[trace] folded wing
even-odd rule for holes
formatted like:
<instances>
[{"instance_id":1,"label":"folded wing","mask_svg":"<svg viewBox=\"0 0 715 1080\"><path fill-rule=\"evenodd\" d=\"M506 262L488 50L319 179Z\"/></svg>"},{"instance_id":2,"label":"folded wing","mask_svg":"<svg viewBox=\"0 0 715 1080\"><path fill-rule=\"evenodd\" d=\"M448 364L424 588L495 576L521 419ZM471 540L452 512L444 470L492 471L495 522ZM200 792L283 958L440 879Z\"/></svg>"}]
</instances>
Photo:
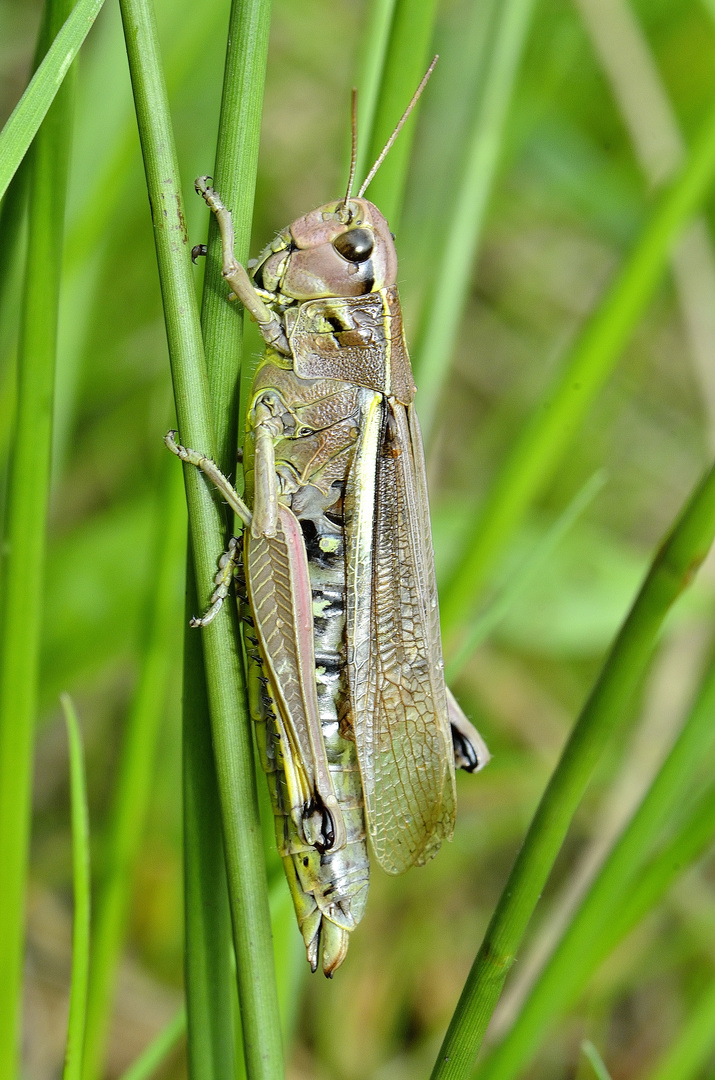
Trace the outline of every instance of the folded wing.
<instances>
[{"instance_id":1,"label":"folded wing","mask_svg":"<svg viewBox=\"0 0 715 1080\"><path fill-rule=\"evenodd\" d=\"M453 830L455 806L453 753L442 661L435 577L421 438L414 408L366 391L363 432L349 476L346 491L348 670L354 731L362 778L368 827L376 857L386 871L396 874L431 857Z\"/></svg>"}]
</instances>

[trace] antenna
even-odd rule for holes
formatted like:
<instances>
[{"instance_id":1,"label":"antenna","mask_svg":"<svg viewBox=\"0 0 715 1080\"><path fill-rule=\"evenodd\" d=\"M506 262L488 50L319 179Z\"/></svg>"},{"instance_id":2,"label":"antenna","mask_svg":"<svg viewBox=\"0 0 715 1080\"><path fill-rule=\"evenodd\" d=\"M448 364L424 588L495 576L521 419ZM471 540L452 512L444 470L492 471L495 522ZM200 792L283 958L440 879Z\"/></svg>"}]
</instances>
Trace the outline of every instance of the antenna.
<instances>
[{"instance_id":1,"label":"antenna","mask_svg":"<svg viewBox=\"0 0 715 1080\"><path fill-rule=\"evenodd\" d=\"M422 93L432 73L440 55L435 55L406 109L358 192L358 199L364 194L382 163L389 152Z\"/></svg>"},{"instance_id":2,"label":"antenna","mask_svg":"<svg viewBox=\"0 0 715 1080\"><path fill-rule=\"evenodd\" d=\"M351 126L352 136L350 168L348 182L345 196L340 213L348 213L348 204L351 196L355 173L357 158L357 87L352 87L351 110Z\"/></svg>"}]
</instances>

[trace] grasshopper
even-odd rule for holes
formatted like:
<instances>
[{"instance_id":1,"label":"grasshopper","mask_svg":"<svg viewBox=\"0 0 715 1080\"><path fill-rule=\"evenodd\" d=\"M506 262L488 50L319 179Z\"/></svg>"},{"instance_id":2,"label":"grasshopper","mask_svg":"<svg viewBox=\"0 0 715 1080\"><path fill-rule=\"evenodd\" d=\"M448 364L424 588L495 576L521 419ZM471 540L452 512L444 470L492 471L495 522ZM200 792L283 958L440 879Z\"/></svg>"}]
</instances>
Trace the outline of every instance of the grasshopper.
<instances>
[{"instance_id":1,"label":"grasshopper","mask_svg":"<svg viewBox=\"0 0 715 1080\"><path fill-rule=\"evenodd\" d=\"M455 767L477 772L490 759L486 746L445 685L423 448L414 402L415 391L400 311L395 243L384 216L363 195L430 76L436 57L357 197L352 197L356 150L355 91L353 95L353 151L346 196L315 209L283 229L247 270L234 259L231 215L204 176L196 181L197 189L217 217L222 239L224 279L259 326L267 347L252 382L243 455L246 503L210 460L166 437L170 450L207 473L245 525L242 558L248 597L246 647L249 669L249 702L274 810L278 844L311 968L331 976L346 956L350 934L364 914L369 882L368 836L377 862L392 875L429 860L452 834L455 816ZM241 550L235 537L221 560L209 611L193 625L204 625L214 617L226 596Z\"/></svg>"}]
</instances>

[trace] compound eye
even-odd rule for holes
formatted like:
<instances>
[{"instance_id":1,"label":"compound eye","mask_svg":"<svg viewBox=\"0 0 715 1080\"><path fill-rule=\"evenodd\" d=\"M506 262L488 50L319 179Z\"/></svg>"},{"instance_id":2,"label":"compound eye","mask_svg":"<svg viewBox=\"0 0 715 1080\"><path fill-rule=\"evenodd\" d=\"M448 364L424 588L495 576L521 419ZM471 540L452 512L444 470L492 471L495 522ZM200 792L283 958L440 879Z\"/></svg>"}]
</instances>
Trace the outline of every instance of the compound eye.
<instances>
[{"instance_id":1,"label":"compound eye","mask_svg":"<svg viewBox=\"0 0 715 1080\"><path fill-rule=\"evenodd\" d=\"M371 256L374 245L374 236L370 230L363 228L356 228L338 236L333 242L334 247L342 257L351 262L360 263L365 261Z\"/></svg>"}]
</instances>

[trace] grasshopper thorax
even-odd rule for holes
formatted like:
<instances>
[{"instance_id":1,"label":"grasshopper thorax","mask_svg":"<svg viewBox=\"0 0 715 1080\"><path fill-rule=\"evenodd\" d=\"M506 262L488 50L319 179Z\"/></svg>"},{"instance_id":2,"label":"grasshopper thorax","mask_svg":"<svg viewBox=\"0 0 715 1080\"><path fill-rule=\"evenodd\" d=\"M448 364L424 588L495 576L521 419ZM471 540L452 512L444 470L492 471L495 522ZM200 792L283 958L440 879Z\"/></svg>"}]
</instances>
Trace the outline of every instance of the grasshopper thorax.
<instances>
[{"instance_id":1,"label":"grasshopper thorax","mask_svg":"<svg viewBox=\"0 0 715 1080\"><path fill-rule=\"evenodd\" d=\"M348 200L342 199L323 205L298 219L280 233L274 241L249 268L255 283L258 287L296 301L335 296L349 297L362 295L392 286L396 281L397 259L393 238L386 220L374 204L361 197Z\"/></svg>"}]
</instances>

